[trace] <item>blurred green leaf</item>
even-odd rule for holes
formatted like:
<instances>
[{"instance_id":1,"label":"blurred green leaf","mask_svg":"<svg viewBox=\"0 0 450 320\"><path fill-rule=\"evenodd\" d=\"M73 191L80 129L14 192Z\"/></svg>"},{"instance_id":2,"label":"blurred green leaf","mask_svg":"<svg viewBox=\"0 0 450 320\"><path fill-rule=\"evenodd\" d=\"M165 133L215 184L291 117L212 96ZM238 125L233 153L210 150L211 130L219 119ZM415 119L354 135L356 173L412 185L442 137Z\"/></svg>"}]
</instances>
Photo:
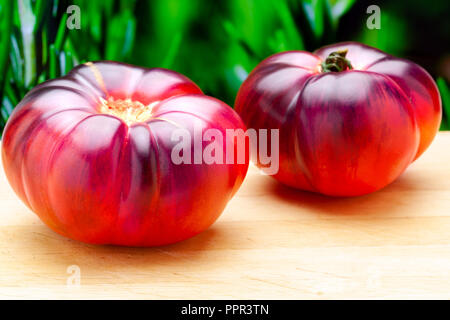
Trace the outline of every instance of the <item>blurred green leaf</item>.
<instances>
[{"instance_id":1,"label":"blurred green leaf","mask_svg":"<svg viewBox=\"0 0 450 320\"><path fill-rule=\"evenodd\" d=\"M129 54L131 49L133 45L136 23L135 18L129 10L126 10L120 14L113 17L107 30L106 48L106 52L105 57L109 60L119 60Z\"/></svg>"},{"instance_id":2,"label":"blurred green leaf","mask_svg":"<svg viewBox=\"0 0 450 320\"><path fill-rule=\"evenodd\" d=\"M12 76L14 81L20 85L24 82L23 69L24 62L23 59L19 46L17 38L15 34L11 34L11 44L10 59L12 71Z\"/></svg>"},{"instance_id":3,"label":"blurred green leaf","mask_svg":"<svg viewBox=\"0 0 450 320\"><path fill-rule=\"evenodd\" d=\"M18 7L20 22L20 27L22 38L22 45L24 61L24 72L25 80L24 82L26 86L30 86L36 78L36 51L35 53L36 43L34 33L36 21L36 18L33 12L32 7L31 0L18 0Z\"/></svg>"},{"instance_id":4,"label":"blurred green leaf","mask_svg":"<svg viewBox=\"0 0 450 320\"><path fill-rule=\"evenodd\" d=\"M327 4L326 8L329 10L329 14L332 20L333 26L336 29L340 18L351 9L351 7L355 4L356 0L327 0Z\"/></svg>"},{"instance_id":5,"label":"blurred green leaf","mask_svg":"<svg viewBox=\"0 0 450 320\"><path fill-rule=\"evenodd\" d=\"M407 47L410 40L406 35L408 34L407 30L408 28L405 18L399 17L388 11L383 11L381 15L381 29L368 29L364 22L363 27L359 36L358 41L377 48L394 55L398 55L403 52L405 47Z\"/></svg>"},{"instance_id":6,"label":"blurred green leaf","mask_svg":"<svg viewBox=\"0 0 450 320\"><path fill-rule=\"evenodd\" d=\"M51 79L56 78L58 74L57 70L57 66L58 54L56 49L55 44L51 44L49 48L49 78Z\"/></svg>"},{"instance_id":7,"label":"blurred green leaf","mask_svg":"<svg viewBox=\"0 0 450 320\"><path fill-rule=\"evenodd\" d=\"M68 30L66 25L67 21L67 14L63 14L62 18L59 23L59 25L56 36L55 42L54 42L56 50L60 51L61 50Z\"/></svg>"},{"instance_id":8,"label":"blurred green leaf","mask_svg":"<svg viewBox=\"0 0 450 320\"><path fill-rule=\"evenodd\" d=\"M445 79L441 77L437 79L438 90L439 89L441 97L443 110L444 111L441 126L441 130L449 130L450 128L450 91L447 83Z\"/></svg>"},{"instance_id":9,"label":"blurred green leaf","mask_svg":"<svg viewBox=\"0 0 450 320\"><path fill-rule=\"evenodd\" d=\"M314 32L316 38L321 38L323 34L324 28L324 13L326 9L325 6L325 0L306 0L302 2L302 3L307 17L312 29Z\"/></svg>"},{"instance_id":10,"label":"blurred green leaf","mask_svg":"<svg viewBox=\"0 0 450 320\"><path fill-rule=\"evenodd\" d=\"M299 30L297 30L294 20L288 6L286 2L280 1L275 1L274 3L276 11L280 19L282 28L277 31L280 42L284 44L284 50L299 50L304 48L303 40Z\"/></svg>"},{"instance_id":11,"label":"blurred green leaf","mask_svg":"<svg viewBox=\"0 0 450 320\"><path fill-rule=\"evenodd\" d=\"M0 74L5 76L6 72L7 60L9 55L10 41L10 35L12 27L13 17L13 3L9 0L0 0ZM2 95L4 82L5 78L1 76L0 81L0 98Z\"/></svg>"},{"instance_id":12,"label":"blurred green leaf","mask_svg":"<svg viewBox=\"0 0 450 320\"><path fill-rule=\"evenodd\" d=\"M44 21L44 18L47 10L51 9L50 4L51 6L51 1L45 0L36 0L35 3L35 8L34 12L35 20L34 28L33 32L35 33L39 31L39 28L43 25Z\"/></svg>"},{"instance_id":13,"label":"blurred green leaf","mask_svg":"<svg viewBox=\"0 0 450 320\"><path fill-rule=\"evenodd\" d=\"M163 61L161 65L162 68L167 68L167 69L171 68L173 64L180 47L182 39L182 35L181 32L177 32L172 39L169 49L167 52L166 56Z\"/></svg>"}]
</instances>

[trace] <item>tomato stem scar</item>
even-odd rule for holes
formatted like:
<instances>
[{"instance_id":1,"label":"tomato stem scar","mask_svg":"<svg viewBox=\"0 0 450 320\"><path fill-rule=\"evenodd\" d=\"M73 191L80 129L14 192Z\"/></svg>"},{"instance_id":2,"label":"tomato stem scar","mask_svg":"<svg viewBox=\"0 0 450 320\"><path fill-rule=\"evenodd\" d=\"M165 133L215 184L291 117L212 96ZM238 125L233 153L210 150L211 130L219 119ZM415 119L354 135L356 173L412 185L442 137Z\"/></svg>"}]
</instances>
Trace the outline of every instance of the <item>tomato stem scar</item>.
<instances>
[{"instance_id":1,"label":"tomato stem scar","mask_svg":"<svg viewBox=\"0 0 450 320\"><path fill-rule=\"evenodd\" d=\"M330 53L326 59L325 60L321 65L322 69L322 72L340 72L349 70L353 69L353 68L349 60L345 58L348 51L347 49L343 49L345 50L340 50Z\"/></svg>"}]
</instances>

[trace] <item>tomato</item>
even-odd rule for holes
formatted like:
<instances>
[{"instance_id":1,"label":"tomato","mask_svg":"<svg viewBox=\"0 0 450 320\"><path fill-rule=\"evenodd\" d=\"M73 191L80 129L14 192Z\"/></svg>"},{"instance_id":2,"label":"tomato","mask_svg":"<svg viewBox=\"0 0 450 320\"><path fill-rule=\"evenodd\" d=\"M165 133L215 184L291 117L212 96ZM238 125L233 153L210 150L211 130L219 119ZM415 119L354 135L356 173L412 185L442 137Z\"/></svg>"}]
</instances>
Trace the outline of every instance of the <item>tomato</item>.
<instances>
[{"instance_id":1,"label":"tomato","mask_svg":"<svg viewBox=\"0 0 450 320\"><path fill-rule=\"evenodd\" d=\"M377 49L353 42L344 42L324 47L312 54L304 51L292 51L276 54L261 62L251 73L241 86L235 102L235 109L241 116L249 129L279 129L280 141L279 164L280 168L274 177L284 184L301 189L334 196L352 196L365 194L381 189L396 179L429 146L437 132L441 121L441 102L438 90L431 76L419 66L409 61L396 58Z\"/></svg>"},{"instance_id":2,"label":"tomato","mask_svg":"<svg viewBox=\"0 0 450 320\"><path fill-rule=\"evenodd\" d=\"M162 245L186 239L208 228L219 216L244 179L249 162L238 164L174 163L171 153L177 142L172 136L174 131L181 128L193 135L196 124L204 130L211 129L224 133L227 129L245 129L243 122L234 110L221 101L204 95L197 85L183 75L164 69L147 69L111 62L97 62L78 66L64 77L46 82L31 90L15 109L8 122L3 135L2 158L7 178L17 194L51 229L67 237L89 243L140 246ZM206 148L208 141L200 140L200 148ZM194 140L187 147L194 148Z\"/></svg>"}]
</instances>

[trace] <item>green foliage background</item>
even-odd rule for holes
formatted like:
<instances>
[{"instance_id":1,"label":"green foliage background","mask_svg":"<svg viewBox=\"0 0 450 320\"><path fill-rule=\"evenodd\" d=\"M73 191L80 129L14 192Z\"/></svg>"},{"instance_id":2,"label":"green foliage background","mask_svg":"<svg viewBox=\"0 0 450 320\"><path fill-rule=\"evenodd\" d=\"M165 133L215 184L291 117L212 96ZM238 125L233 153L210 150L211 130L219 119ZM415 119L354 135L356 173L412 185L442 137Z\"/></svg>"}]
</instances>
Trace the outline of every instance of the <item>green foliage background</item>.
<instances>
[{"instance_id":1,"label":"green foliage background","mask_svg":"<svg viewBox=\"0 0 450 320\"><path fill-rule=\"evenodd\" d=\"M449 0L426 2L421 0L372 2L349 0L240 0L217 1L197 0L18 0L0 0L0 133L12 110L28 91L40 82L64 75L79 63L98 60L115 60L143 66L169 68L180 72L191 78L208 94L221 99L232 105L239 86L249 73L261 60L274 53L286 50L305 50L312 51L320 46L339 41L356 40L376 47L389 53L415 61L425 67L437 80L444 106L444 117L441 129L450 129L449 56ZM367 7L371 4L377 4L381 9L381 30L366 29ZM81 13L81 30L70 30L66 27L67 9L72 4L79 6Z\"/></svg>"}]
</instances>

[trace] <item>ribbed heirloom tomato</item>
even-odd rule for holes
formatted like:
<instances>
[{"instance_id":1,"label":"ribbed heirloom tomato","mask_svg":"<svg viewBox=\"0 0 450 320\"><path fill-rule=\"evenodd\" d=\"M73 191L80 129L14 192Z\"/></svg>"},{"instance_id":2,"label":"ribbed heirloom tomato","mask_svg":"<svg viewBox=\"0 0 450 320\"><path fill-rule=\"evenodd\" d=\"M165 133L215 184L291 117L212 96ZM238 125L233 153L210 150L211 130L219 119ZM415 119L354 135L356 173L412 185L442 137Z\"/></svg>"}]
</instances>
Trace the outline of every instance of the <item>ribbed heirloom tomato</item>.
<instances>
[{"instance_id":1,"label":"ribbed heirloom tomato","mask_svg":"<svg viewBox=\"0 0 450 320\"><path fill-rule=\"evenodd\" d=\"M431 143L439 127L441 118L441 102L438 90L432 78L424 69L409 61L396 58L377 49L353 42L344 42L322 48L313 53L293 51L276 54L261 62L251 73L239 90L234 107L249 128L279 129L280 139L279 171L274 178L290 186L334 196L352 196L370 193L386 186L399 176Z\"/></svg>"},{"instance_id":2,"label":"ribbed heirloom tomato","mask_svg":"<svg viewBox=\"0 0 450 320\"><path fill-rule=\"evenodd\" d=\"M228 106L219 100L203 95L201 90L191 81L178 73L163 69L147 69L111 62L97 62L79 66L65 77L43 83L30 91L15 109L8 122L3 136L2 157L6 175L16 193L50 228L65 236L88 243L145 246L168 244L188 238L206 229L216 220L229 200L241 185L249 163L187 163L175 164L170 156L177 141L172 138L173 131L182 128L193 135L197 125L203 130L214 129L224 134L227 129L246 129L239 116ZM200 148L205 148L210 142L201 140ZM194 148L195 139L188 148Z\"/></svg>"}]
</instances>

